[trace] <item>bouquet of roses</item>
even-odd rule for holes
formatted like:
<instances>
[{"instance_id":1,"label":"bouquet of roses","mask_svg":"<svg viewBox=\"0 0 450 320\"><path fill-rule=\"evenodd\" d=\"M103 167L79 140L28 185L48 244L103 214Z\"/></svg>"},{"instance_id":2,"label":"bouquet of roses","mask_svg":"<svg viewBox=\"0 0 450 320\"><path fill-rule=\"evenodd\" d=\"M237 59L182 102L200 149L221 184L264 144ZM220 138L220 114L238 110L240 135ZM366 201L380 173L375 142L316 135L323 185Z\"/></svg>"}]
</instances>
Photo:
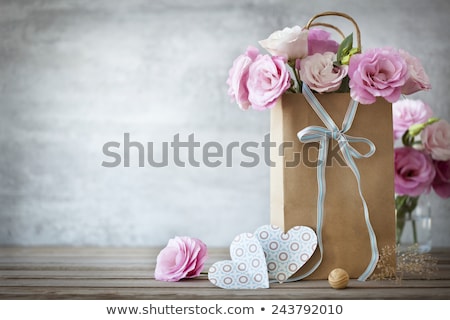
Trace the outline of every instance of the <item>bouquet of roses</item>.
<instances>
[{"instance_id":1,"label":"bouquet of roses","mask_svg":"<svg viewBox=\"0 0 450 320\"><path fill-rule=\"evenodd\" d=\"M227 80L229 88L228 93L241 109L250 109L263 110L273 108L278 98L285 92L300 92L304 83L316 93L342 92L350 92L350 96L355 100L363 104L371 104L375 102L377 97L382 97L392 103L397 101L402 94L406 95L431 88L428 77L418 59L405 51L388 47L371 49L361 53L359 30L356 24L358 46L353 48L353 34L348 35L339 43L332 39L330 33L322 28L318 28L308 22L306 27L295 26L274 32L266 39L259 41L260 45L271 54L261 54L257 48L250 46L245 53L235 59ZM342 32L334 26L323 24L318 24L336 29L343 37ZM337 13L352 21L354 20L346 14ZM331 15L336 13L327 13Z\"/></svg>"},{"instance_id":2,"label":"bouquet of roses","mask_svg":"<svg viewBox=\"0 0 450 320\"><path fill-rule=\"evenodd\" d=\"M424 90L431 89L430 81L419 59L404 50L390 47L374 48L362 51L359 28L351 17L343 13L327 12L314 16L304 27L296 26L276 31L258 44L270 54L260 53L258 49L252 46L234 60L227 79L228 93L241 109L267 110L274 107L281 96L286 93L299 93L305 85L316 94L323 94L337 92L348 92L352 99L362 104L371 105L380 97L393 104L395 140L402 138L403 146L395 149L395 183L397 218L401 218L415 209L419 195L433 190L444 199L450 197L450 126L447 121L433 117L430 108L422 102L400 98ZM352 33L346 36L333 25L313 22L319 16L335 15L343 17L351 21L355 27L356 33L355 42ZM330 33L322 27L334 29L344 39L339 42L335 41ZM403 226L397 224L397 236L399 240Z\"/></svg>"},{"instance_id":3,"label":"bouquet of roses","mask_svg":"<svg viewBox=\"0 0 450 320\"><path fill-rule=\"evenodd\" d=\"M450 198L450 125L446 120L433 117L432 109L427 104L420 100L404 99L393 104L393 114L394 138L401 142L402 146L395 148L394 152L395 182L395 188L396 196L395 201L397 212L397 243L399 243L402 235L406 216L411 216L418 203L419 198L422 194L426 194L433 190L440 198ZM413 223L413 242L418 243L416 230Z\"/></svg>"}]
</instances>

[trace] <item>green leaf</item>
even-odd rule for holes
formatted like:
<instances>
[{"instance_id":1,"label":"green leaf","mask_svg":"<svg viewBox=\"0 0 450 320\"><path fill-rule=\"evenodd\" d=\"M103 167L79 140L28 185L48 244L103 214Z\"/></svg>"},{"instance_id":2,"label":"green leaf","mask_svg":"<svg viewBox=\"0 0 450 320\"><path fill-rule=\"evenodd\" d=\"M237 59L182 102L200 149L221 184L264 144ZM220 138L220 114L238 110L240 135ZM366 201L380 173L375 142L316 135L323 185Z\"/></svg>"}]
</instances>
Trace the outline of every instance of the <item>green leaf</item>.
<instances>
[{"instance_id":1,"label":"green leaf","mask_svg":"<svg viewBox=\"0 0 450 320\"><path fill-rule=\"evenodd\" d=\"M353 44L353 33L352 33L344 39L339 46L337 54L337 62L341 64L342 64L342 59L349 54L352 48Z\"/></svg>"},{"instance_id":2,"label":"green leaf","mask_svg":"<svg viewBox=\"0 0 450 320\"><path fill-rule=\"evenodd\" d=\"M340 88L335 92L340 93L350 92L349 83L349 77L347 76L343 78L342 81Z\"/></svg>"}]
</instances>

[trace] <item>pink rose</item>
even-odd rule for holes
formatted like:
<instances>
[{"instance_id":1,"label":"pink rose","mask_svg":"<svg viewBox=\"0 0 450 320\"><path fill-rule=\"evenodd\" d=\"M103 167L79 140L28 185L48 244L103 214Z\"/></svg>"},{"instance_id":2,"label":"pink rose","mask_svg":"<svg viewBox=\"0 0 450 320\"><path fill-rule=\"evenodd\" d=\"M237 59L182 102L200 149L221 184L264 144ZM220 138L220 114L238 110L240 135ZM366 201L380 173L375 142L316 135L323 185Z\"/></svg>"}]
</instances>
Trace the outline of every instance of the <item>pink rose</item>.
<instances>
[{"instance_id":1,"label":"pink rose","mask_svg":"<svg viewBox=\"0 0 450 320\"><path fill-rule=\"evenodd\" d=\"M248 100L248 93L247 84L249 67L259 54L259 50L253 47L249 47L246 53L239 56L234 60L232 68L229 71L229 76L227 80L227 83L229 87L228 93L234 101L236 101L241 109L246 110L250 107L250 103Z\"/></svg>"},{"instance_id":2,"label":"pink rose","mask_svg":"<svg viewBox=\"0 0 450 320\"><path fill-rule=\"evenodd\" d=\"M407 52L403 50L399 50L400 55L404 58L408 67L408 77L406 82L402 89L402 94L408 95L422 90L427 90L431 89L431 86L428 75L426 74L424 69L421 63L418 58L412 56Z\"/></svg>"},{"instance_id":3,"label":"pink rose","mask_svg":"<svg viewBox=\"0 0 450 320\"><path fill-rule=\"evenodd\" d=\"M310 29L308 33L308 55L312 55L316 53L320 53L331 52L336 53L340 44L331 39L331 34L325 30L314 28L316 29Z\"/></svg>"},{"instance_id":4,"label":"pink rose","mask_svg":"<svg viewBox=\"0 0 450 320\"><path fill-rule=\"evenodd\" d=\"M274 106L277 100L290 86L290 75L286 67L286 62L284 58L279 56L260 55L256 59L250 66L249 71L249 75L247 85L249 93L248 98L253 108L257 110L263 110L271 108Z\"/></svg>"},{"instance_id":5,"label":"pink rose","mask_svg":"<svg viewBox=\"0 0 450 320\"><path fill-rule=\"evenodd\" d=\"M274 32L266 39L259 41L259 44L265 49L273 56L281 56L289 60L294 60L298 58L302 58L308 55L308 30L302 30L302 28L298 26L294 26L292 29L287 27L282 30L276 31Z\"/></svg>"},{"instance_id":6,"label":"pink rose","mask_svg":"<svg viewBox=\"0 0 450 320\"><path fill-rule=\"evenodd\" d=\"M422 131L421 136L422 143L425 150L431 154L431 156L434 160L445 161L450 160L450 124L446 120L442 119L428 126Z\"/></svg>"},{"instance_id":7,"label":"pink rose","mask_svg":"<svg viewBox=\"0 0 450 320\"><path fill-rule=\"evenodd\" d=\"M335 61L336 55L331 52L326 52L322 54L319 53L309 56L301 60L300 67L300 79L312 89L320 93L336 91L341 86L342 80L347 74L347 66L336 67L333 63Z\"/></svg>"},{"instance_id":8,"label":"pink rose","mask_svg":"<svg viewBox=\"0 0 450 320\"><path fill-rule=\"evenodd\" d=\"M402 99L392 104L393 124L394 138L397 139L402 137L404 133L408 130L411 125L416 124L421 124L427 122L428 119L432 117L433 113L432 109L426 104L422 100Z\"/></svg>"},{"instance_id":9,"label":"pink rose","mask_svg":"<svg viewBox=\"0 0 450 320\"><path fill-rule=\"evenodd\" d=\"M155 279L162 281L178 281L184 278L192 278L198 276L202 270L207 257L207 247L201 240L188 237L174 237L176 238L170 239L166 247L160 251L157 257L155 272Z\"/></svg>"},{"instance_id":10,"label":"pink rose","mask_svg":"<svg viewBox=\"0 0 450 320\"><path fill-rule=\"evenodd\" d=\"M405 61L396 49L389 48L377 48L366 51L365 53L353 55L350 59L348 75L350 79L349 83L351 98L364 104L373 104L378 96L383 97L388 101L392 103L398 100L401 94L401 90L407 79L408 73L408 68Z\"/></svg>"},{"instance_id":11,"label":"pink rose","mask_svg":"<svg viewBox=\"0 0 450 320\"><path fill-rule=\"evenodd\" d=\"M430 188L436 173L432 160L428 155L420 151L410 147L402 147L394 149L394 157L395 177L394 181L395 185L395 192L400 195L406 195L415 197L427 192L429 192Z\"/></svg>"},{"instance_id":12,"label":"pink rose","mask_svg":"<svg viewBox=\"0 0 450 320\"><path fill-rule=\"evenodd\" d=\"M436 171L436 175L434 180L432 186L437 195L443 198L450 198L450 160L446 161L434 161Z\"/></svg>"}]
</instances>

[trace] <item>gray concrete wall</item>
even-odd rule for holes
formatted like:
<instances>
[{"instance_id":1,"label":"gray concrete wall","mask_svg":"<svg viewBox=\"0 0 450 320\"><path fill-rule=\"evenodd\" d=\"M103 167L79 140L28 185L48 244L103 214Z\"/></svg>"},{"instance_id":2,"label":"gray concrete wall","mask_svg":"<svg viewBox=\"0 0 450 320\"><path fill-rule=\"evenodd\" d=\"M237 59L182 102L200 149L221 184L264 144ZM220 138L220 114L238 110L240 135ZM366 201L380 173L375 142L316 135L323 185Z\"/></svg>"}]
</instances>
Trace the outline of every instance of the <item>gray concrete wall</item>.
<instances>
[{"instance_id":1,"label":"gray concrete wall","mask_svg":"<svg viewBox=\"0 0 450 320\"><path fill-rule=\"evenodd\" d=\"M101 161L112 159L103 156L102 147L108 141L123 142L125 132L130 133L131 139L142 142L153 141L159 158L162 141L171 141L177 132L184 141L193 132L198 142L217 141L225 145L233 141L261 141L269 129L269 112L243 112L227 98L225 80L233 59L249 45L254 45L275 30L296 24L304 25L313 14L327 10L341 10L353 16L360 24L364 49L388 45L405 49L421 59L431 79L433 91L413 95L428 102L439 116L450 119L448 99L449 81L449 37L450 5L448 0L382 0L372 1L350 0L328 1L295 0L228 1L222 0L161 1L133 0L129 1L65 1L12 1L0 0L0 245L102 245L107 246L162 245L175 235L197 236L211 246L226 246L236 234L253 229L269 222L269 168L263 163L253 169L236 166L243 157L236 152L233 157L235 166L214 168L170 165L164 168L138 167L137 156L132 154L131 167L104 168ZM433 241L436 246L450 245L450 203L432 195Z\"/></svg>"}]
</instances>

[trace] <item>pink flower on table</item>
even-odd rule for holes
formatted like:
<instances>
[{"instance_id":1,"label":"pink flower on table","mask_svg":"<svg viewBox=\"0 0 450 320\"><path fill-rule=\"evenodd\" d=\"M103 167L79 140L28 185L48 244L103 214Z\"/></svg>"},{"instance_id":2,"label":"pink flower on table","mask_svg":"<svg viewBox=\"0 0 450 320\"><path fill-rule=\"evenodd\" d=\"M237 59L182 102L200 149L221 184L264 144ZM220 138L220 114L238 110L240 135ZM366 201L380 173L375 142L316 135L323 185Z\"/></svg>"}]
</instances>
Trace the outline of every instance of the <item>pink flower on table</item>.
<instances>
[{"instance_id":1,"label":"pink flower on table","mask_svg":"<svg viewBox=\"0 0 450 320\"><path fill-rule=\"evenodd\" d=\"M347 74L347 66L336 67L333 63L337 57L333 52L326 52L322 54L319 53L309 56L301 60L300 65L300 79L312 89L320 93L336 91L341 86L342 80Z\"/></svg>"},{"instance_id":2,"label":"pink flower on table","mask_svg":"<svg viewBox=\"0 0 450 320\"><path fill-rule=\"evenodd\" d=\"M443 198L450 198L450 160L446 161L434 161L436 171L436 175L433 182L432 186L437 195Z\"/></svg>"},{"instance_id":3,"label":"pink flower on table","mask_svg":"<svg viewBox=\"0 0 450 320\"><path fill-rule=\"evenodd\" d=\"M234 60L232 68L229 71L229 75L226 83L229 85L228 93L237 103L241 109L246 110L250 107L250 103L248 100L248 93L247 84L249 68L250 66L259 54L259 50L253 47L249 47L246 52L246 53L239 56Z\"/></svg>"},{"instance_id":4,"label":"pink flower on table","mask_svg":"<svg viewBox=\"0 0 450 320\"><path fill-rule=\"evenodd\" d=\"M368 50L364 53L353 55L350 60L348 73L350 79L349 84L351 97L355 100L363 104L371 104L375 102L377 97L383 97L388 101L392 103L397 101L400 97L402 88L406 82L408 74L408 68L406 62L396 49L388 48L376 48Z\"/></svg>"},{"instance_id":5,"label":"pink flower on table","mask_svg":"<svg viewBox=\"0 0 450 320\"><path fill-rule=\"evenodd\" d=\"M308 55L313 55L316 53L320 53L331 52L336 53L339 47L339 43L331 39L331 34L324 30L315 28L309 30L308 35Z\"/></svg>"},{"instance_id":6,"label":"pink flower on table","mask_svg":"<svg viewBox=\"0 0 450 320\"><path fill-rule=\"evenodd\" d=\"M261 55L250 65L247 85L249 94L248 99L253 109L260 110L270 109L275 106L277 99L290 87L291 83L290 75L286 67L286 62L285 58L278 56Z\"/></svg>"},{"instance_id":7,"label":"pink flower on table","mask_svg":"<svg viewBox=\"0 0 450 320\"><path fill-rule=\"evenodd\" d=\"M399 51L400 55L404 58L408 67L408 75L407 80L402 89L403 94L407 95L423 90L427 90L431 89L431 86L429 78L424 69L419 59L411 55L405 51L400 49Z\"/></svg>"},{"instance_id":8,"label":"pink flower on table","mask_svg":"<svg viewBox=\"0 0 450 320\"><path fill-rule=\"evenodd\" d=\"M445 161L450 160L450 124L446 120L442 119L428 126L422 131L421 136L422 143L425 150L431 154L431 156L434 160Z\"/></svg>"},{"instance_id":9,"label":"pink flower on table","mask_svg":"<svg viewBox=\"0 0 450 320\"><path fill-rule=\"evenodd\" d=\"M177 237L170 239L166 247L160 251L157 257L155 272L155 279L162 281L178 281L184 278L192 278L198 276L202 270L207 257L207 247L201 240L189 237Z\"/></svg>"},{"instance_id":10,"label":"pink flower on table","mask_svg":"<svg viewBox=\"0 0 450 320\"><path fill-rule=\"evenodd\" d=\"M265 49L273 56L281 56L289 60L294 60L298 58L302 58L308 55L308 30L303 29L299 26L295 26L291 28L287 27L282 30L275 31L266 39L259 41L259 44Z\"/></svg>"},{"instance_id":11,"label":"pink flower on table","mask_svg":"<svg viewBox=\"0 0 450 320\"><path fill-rule=\"evenodd\" d=\"M401 138L404 133L408 130L411 125L424 123L433 116L433 112L429 105L420 100L406 99L402 99L392 104L393 122L394 139Z\"/></svg>"},{"instance_id":12,"label":"pink flower on table","mask_svg":"<svg viewBox=\"0 0 450 320\"><path fill-rule=\"evenodd\" d=\"M394 158L395 176L394 180L395 186L395 192L400 195L406 195L414 197L418 196L429 191L436 174L435 168L431 158L425 153L410 147L403 147L394 149Z\"/></svg>"}]
</instances>

